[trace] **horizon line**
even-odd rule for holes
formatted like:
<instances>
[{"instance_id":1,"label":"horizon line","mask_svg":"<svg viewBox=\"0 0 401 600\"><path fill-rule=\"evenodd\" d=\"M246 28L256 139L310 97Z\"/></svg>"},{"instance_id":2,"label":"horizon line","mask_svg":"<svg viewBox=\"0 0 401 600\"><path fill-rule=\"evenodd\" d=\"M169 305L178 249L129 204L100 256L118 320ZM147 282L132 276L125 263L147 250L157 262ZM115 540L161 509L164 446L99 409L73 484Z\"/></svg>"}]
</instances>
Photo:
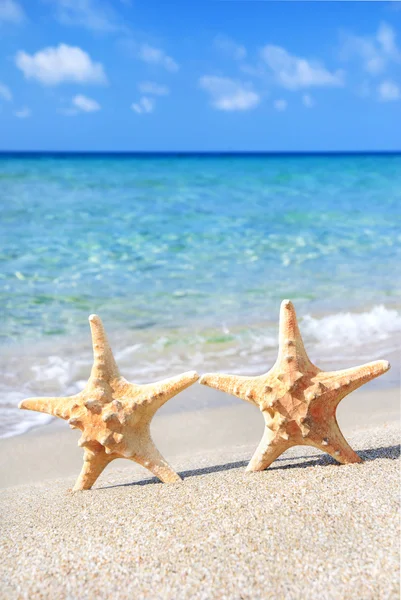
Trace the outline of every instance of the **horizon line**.
<instances>
[{"instance_id":1,"label":"horizon line","mask_svg":"<svg viewBox=\"0 0 401 600\"><path fill-rule=\"evenodd\" d=\"M192 151L181 150L173 151L157 151L147 150L143 151L119 150L0 150L0 156L21 155L48 155L50 156L79 155L106 156L104 155L129 156L136 156L140 157L147 156L155 157L172 156L274 156L306 156L339 155L343 156L366 155L396 155L401 154L401 149L397 150L313 150L301 151L247 150L230 151L232 150Z\"/></svg>"}]
</instances>

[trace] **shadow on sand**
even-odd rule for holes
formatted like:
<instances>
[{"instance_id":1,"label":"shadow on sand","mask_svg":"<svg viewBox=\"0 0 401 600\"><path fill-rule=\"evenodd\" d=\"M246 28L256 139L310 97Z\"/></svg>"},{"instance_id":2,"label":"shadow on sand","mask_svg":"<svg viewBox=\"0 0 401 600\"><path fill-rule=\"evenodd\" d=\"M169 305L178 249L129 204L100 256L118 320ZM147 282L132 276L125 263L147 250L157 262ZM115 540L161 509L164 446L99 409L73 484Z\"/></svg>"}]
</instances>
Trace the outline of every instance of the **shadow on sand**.
<instances>
[{"instance_id":1,"label":"shadow on sand","mask_svg":"<svg viewBox=\"0 0 401 600\"><path fill-rule=\"evenodd\" d=\"M297 469L318 466L342 466L329 455L325 454L318 455L300 456L291 458L285 457L278 458L268 470L270 471L288 469ZM400 457L400 445L389 446L362 450L358 452L359 456L365 461L372 461L378 459L387 459L394 460ZM213 473L246 467L249 460L240 461L179 472L180 476L184 479ZM99 490L108 489L116 487L139 486L143 486L151 484L162 484L160 480L155 477L154 478L122 484L105 486L96 488ZM293 460L292 464L279 465L280 461L288 461Z\"/></svg>"}]
</instances>

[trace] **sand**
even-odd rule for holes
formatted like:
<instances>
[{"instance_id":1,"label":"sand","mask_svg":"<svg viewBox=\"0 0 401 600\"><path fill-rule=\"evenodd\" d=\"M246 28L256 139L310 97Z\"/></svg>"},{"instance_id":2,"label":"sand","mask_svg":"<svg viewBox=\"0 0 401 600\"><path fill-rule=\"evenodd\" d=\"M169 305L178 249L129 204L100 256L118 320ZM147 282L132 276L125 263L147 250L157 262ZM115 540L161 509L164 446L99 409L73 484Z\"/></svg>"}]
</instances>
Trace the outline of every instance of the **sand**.
<instances>
[{"instance_id":1,"label":"sand","mask_svg":"<svg viewBox=\"0 0 401 600\"><path fill-rule=\"evenodd\" d=\"M183 484L160 484L142 468L127 461L116 461L105 471L92 491L73 493L69 491L79 471L82 451L75 447L75 435L63 423L0 442L1 472L0 510L2 518L1 598L83 598L238 599L243 598L399 599L399 391L357 392L342 402L338 419L350 443L366 461L362 464L339 466L329 456L307 447L291 449L263 473L245 474L245 466L258 443L264 422L254 407L237 403L203 411L156 416L152 435L163 453L184 478Z\"/></svg>"}]
</instances>

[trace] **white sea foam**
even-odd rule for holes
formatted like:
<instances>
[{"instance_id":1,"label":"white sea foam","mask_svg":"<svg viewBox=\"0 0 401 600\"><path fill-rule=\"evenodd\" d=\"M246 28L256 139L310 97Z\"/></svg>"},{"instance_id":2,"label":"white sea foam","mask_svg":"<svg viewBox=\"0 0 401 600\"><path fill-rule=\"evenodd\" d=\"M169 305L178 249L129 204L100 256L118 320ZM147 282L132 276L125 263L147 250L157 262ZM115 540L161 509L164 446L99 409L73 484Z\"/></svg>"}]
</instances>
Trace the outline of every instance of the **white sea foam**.
<instances>
[{"instance_id":1,"label":"white sea foam","mask_svg":"<svg viewBox=\"0 0 401 600\"><path fill-rule=\"evenodd\" d=\"M48 360L46 365L38 366L40 365L34 365L31 367L36 381L42 383L53 383L55 382L59 385L66 386L69 382L71 377L70 372L70 363L64 359L64 360L59 356L49 356Z\"/></svg>"},{"instance_id":2,"label":"white sea foam","mask_svg":"<svg viewBox=\"0 0 401 600\"><path fill-rule=\"evenodd\" d=\"M0 438L6 438L21 434L31 429L48 423L52 420L51 416L41 413L36 413L29 411L25 411L26 415L20 419L16 419L16 412L15 408L8 409L2 406L1 411L3 421L2 428L3 428L0 434Z\"/></svg>"},{"instance_id":3,"label":"white sea foam","mask_svg":"<svg viewBox=\"0 0 401 600\"><path fill-rule=\"evenodd\" d=\"M401 316L395 309L389 309L382 305L372 307L370 311L361 313L341 312L320 318L315 318L307 314L302 320L302 329L303 333L310 336L316 343L318 347L333 348L338 348L346 346L353 348L363 346L369 343L387 340L401 333Z\"/></svg>"}]
</instances>

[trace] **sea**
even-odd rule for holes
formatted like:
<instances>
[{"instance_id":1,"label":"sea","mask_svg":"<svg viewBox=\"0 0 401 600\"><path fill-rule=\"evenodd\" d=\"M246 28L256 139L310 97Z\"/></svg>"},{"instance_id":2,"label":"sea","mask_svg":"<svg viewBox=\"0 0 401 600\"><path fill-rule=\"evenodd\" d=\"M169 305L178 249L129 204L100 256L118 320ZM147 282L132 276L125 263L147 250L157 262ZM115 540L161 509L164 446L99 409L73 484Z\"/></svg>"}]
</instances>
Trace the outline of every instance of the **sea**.
<instances>
[{"instance_id":1,"label":"sea","mask_svg":"<svg viewBox=\"0 0 401 600\"><path fill-rule=\"evenodd\" d=\"M194 369L199 372L218 371L248 374L265 372L274 364L277 350L278 318L281 299L293 300L309 356L322 369L340 369L382 358L393 360L393 370L368 386L391 386L399 383L401 315L401 154L70 154L4 154L0 154L0 437L12 436L50 420L46 415L18 410L17 403L26 396L71 395L82 389L90 373L92 354L88 317L93 312L102 318L122 373L129 381L147 382ZM198 407L196 402L188 404L188 411Z\"/></svg>"}]
</instances>

